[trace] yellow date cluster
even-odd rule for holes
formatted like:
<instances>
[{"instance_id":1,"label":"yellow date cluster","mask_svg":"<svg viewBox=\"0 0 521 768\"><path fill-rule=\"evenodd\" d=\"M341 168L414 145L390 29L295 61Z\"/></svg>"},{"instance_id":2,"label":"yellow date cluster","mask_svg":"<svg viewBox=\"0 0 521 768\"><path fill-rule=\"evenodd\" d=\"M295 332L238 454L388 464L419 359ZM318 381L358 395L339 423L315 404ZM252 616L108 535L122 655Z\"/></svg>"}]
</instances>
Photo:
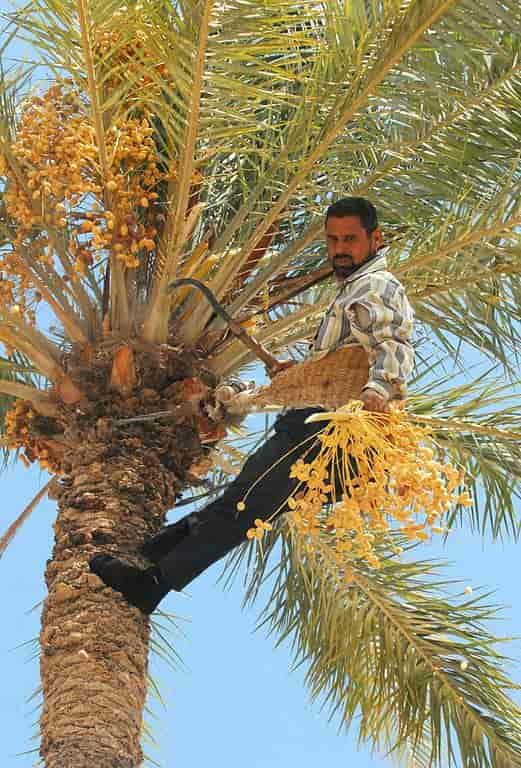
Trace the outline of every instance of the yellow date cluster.
<instances>
[{"instance_id":1,"label":"yellow date cluster","mask_svg":"<svg viewBox=\"0 0 521 768\"><path fill-rule=\"evenodd\" d=\"M290 526L305 542L306 548L317 553L327 545L328 554L347 574L352 573L352 565L361 560L378 569L380 562L375 545L392 532L397 532L410 541L426 541L431 534L444 532L442 517L455 505L470 506L473 502L468 492L461 489L465 474L453 466L436 458L434 441L428 430L412 422L403 409L393 409L388 413L374 413L363 409L362 403L354 402L336 412L316 414L311 420L325 420L324 430L316 436L319 443L318 454L306 461L312 446L291 467L290 477L298 481L296 489L286 501ZM271 526L259 520L255 528L248 532L248 538L260 539ZM237 505L239 511L246 509L247 497Z\"/></svg>"},{"instance_id":2,"label":"yellow date cluster","mask_svg":"<svg viewBox=\"0 0 521 768\"><path fill-rule=\"evenodd\" d=\"M7 214L18 224L18 232L14 242L15 246L21 247L26 236L35 228L41 229L47 225L66 226L65 201L74 208L87 194L99 195L101 189L96 181L95 161L97 154L93 128L86 121L83 107L79 99L71 92L64 92L62 85L54 85L42 96L34 95L27 99L23 109L17 131L17 136L10 149L14 162L3 161L2 174L9 178L5 198Z\"/></svg>"},{"instance_id":3,"label":"yellow date cluster","mask_svg":"<svg viewBox=\"0 0 521 768\"><path fill-rule=\"evenodd\" d=\"M133 29L131 38L127 32L123 32L115 26L120 15L117 11L112 17L110 24L110 29L100 29L96 37L95 48L96 56L110 74L104 79L105 87L109 90L121 89L122 85L126 86L127 91L139 92L142 99L142 89L147 88L146 94L148 98L157 97L162 89L173 89L174 81L169 72L167 65L163 62L154 61L157 56L157 52L150 49L151 44L150 35L154 34L157 39L157 30L152 29L148 33L143 29ZM124 21L123 27L129 27L127 17ZM155 38L155 48L158 42Z\"/></svg>"},{"instance_id":4,"label":"yellow date cluster","mask_svg":"<svg viewBox=\"0 0 521 768\"><path fill-rule=\"evenodd\" d=\"M13 227L12 251L6 252L0 265L6 279L23 276L23 261L37 260L41 265L51 266L58 247L72 263L72 278L112 252L126 268L136 268L140 262L139 258L155 249L158 192L157 187L163 177L158 165L152 127L148 115L120 117L103 136L104 147L100 148L89 107L84 98L75 93L70 82L53 85L43 96L30 96L21 115L16 139L0 163L0 172L6 179L5 206Z\"/></svg>"},{"instance_id":5,"label":"yellow date cluster","mask_svg":"<svg viewBox=\"0 0 521 768\"><path fill-rule=\"evenodd\" d=\"M360 403L355 402L334 413L321 415L330 419L320 437L319 455L308 463L302 458L293 465L290 476L300 481L297 490L288 500L290 524L306 537L311 547L315 538L331 537L332 551L339 564L362 559L375 568L381 564L373 546L378 536L396 529L410 541L427 540L431 533L441 533L445 530L440 523L444 514L455 504L466 506L473 504L469 492L459 490L464 478L463 473L448 463L443 463L435 458L432 437L428 430L413 423L402 409L391 410L387 415L365 411ZM330 507L323 507L326 501L331 501Z\"/></svg>"},{"instance_id":6,"label":"yellow date cluster","mask_svg":"<svg viewBox=\"0 0 521 768\"><path fill-rule=\"evenodd\" d=\"M50 443L43 438L34 436L30 427L31 423L35 417L35 413L29 402L19 399L5 414L5 439L9 448L15 450L22 449L19 457L26 468L37 459L42 469L55 473L60 471L59 464L54 456Z\"/></svg>"}]
</instances>

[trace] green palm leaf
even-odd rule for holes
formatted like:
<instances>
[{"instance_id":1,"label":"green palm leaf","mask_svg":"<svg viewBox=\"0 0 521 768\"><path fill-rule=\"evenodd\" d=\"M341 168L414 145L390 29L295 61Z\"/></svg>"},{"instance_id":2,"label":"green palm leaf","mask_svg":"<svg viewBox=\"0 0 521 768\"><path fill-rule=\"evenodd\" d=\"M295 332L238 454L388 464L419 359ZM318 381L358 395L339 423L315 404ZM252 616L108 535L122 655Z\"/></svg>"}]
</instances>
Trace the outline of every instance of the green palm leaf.
<instances>
[{"instance_id":1,"label":"green palm leaf","mask_svg":"<svg viewBox=\"0 0 521 768\"><path fill-rule=\"evenodd\" d=\"M517 398L512 397L512 387L483 375L474 380L445 388L452 376L434 386L424 385L410 401L409 408L411 415L430 428L442 456L456 466L464 468L466 475L466 484L472 491L473 505L470 510L460 507L453 510L445 522L449 527L458 523L483 534L489 530L494 537L508 535L519 536L521 521L516 507L520 497L521 481L521 423Z\"/></svg>"},{"instance_id":2,"label":"green palm leaf","mask_svg":"<svg viewBox=\"0 0 521 768\"><path fill-rule=\"evenodd\" d=\"M328 542L312 555L299 538L280 524L261 550L245 546L235 559L248 556L246 604L268 595L258 623L277 636L277 644L290 639L295 665L306 664L306 679L312 699L319 699L346 728L356 720L361 740L390 751L405 749L423 759L422 765L452 765L497 766L516 765L521 758L518 709L505 693L512 685L502 670L505 659L496 648L498 640L486 631L484 624L498 613L483 597L449 596L456 584L440 580L438 569L431 561L401 562L390 553L384 554L381 570L376 571L359 566L349 585L328 554Z\"/></svg>"}]
</instances>

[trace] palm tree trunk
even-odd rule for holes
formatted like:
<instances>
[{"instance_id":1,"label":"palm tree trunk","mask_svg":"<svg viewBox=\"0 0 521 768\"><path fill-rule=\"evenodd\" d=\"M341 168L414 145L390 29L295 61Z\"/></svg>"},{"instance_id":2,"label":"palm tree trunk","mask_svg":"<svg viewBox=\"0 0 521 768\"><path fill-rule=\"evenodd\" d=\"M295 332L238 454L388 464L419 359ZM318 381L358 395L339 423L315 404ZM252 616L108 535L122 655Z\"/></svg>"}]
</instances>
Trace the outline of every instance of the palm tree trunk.
<instances>
[{"instance_id":1,"label":"palm tree trunk","mask_svg":"<svg viewBox=\"0 0 521 768\"><path fill-rule=\"evenodd\" d=\"M88 571L88 560L97 552L116 552L135 564L143 564L136 550L140 543L160 528L166 510L173 505L178 485L175 472L154 448L153 437L119 435L94 441L87 434L71 455L58 492L59 511L55 525L55 546L45 574L48 592L43 611L41 635L41 673L44 701L41 719L41 754L47 768L137 768L143 760L140 742L147 685L148 652L150 629L148 619Z\"/></svg>"}]
</instances>

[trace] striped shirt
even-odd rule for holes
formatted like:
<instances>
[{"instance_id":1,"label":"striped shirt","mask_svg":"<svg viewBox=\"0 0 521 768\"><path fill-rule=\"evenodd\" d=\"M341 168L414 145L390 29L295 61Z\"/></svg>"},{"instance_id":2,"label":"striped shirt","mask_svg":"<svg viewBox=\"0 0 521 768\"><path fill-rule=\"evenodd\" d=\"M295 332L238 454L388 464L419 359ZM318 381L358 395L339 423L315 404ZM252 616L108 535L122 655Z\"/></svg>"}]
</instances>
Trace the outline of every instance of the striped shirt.
<instances>
[{"instance_id":1,"label":"striped shirt","mask_svg":"<svg viewBox=\"0 0 521 768\"><path fill-rule=\"evenodd\" d=\"M367 351L369 362L369 379L366 387L376 391L386 399L403 399L406 395L406 381L412 370L414 354L411 340L414 316L402 284L387 269L386 257L381 255L364 264L345 280L319 327L312 346L312 357L317 357L343 346L361 345Z\"/></svg>"}]
</instances>

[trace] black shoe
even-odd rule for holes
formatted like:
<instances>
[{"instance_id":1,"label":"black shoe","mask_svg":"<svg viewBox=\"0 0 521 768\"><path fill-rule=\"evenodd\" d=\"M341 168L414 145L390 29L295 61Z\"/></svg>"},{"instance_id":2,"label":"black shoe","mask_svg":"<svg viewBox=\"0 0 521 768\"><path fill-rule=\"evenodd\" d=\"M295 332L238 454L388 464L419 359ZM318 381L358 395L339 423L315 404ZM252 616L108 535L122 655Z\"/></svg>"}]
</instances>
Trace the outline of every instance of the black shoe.
<instances>
[{"instance_id":1,"label":"black shoe","mask_svg":"<svg viewBox=\"0 0 521 768\"><path fill-rule=\"evenodd\" d=\"M109 555L104 554L93 557L89 562L90 570L99 576L106 585L121 593L129 603L138 608L147 616L152 613L164 596L168 593L169 589L162 581L157 568L152 568L144 570L134 567Z\"/></svg>"},{"instance_id":2,"label":"black shoe","mask_svg":"<svg viewBox=\"0 0 521 768\"><path fill-rule=\"evenodd\" d=\"M155 536L144 543L139 551L151 562L157 564L176 546L187 536L190 534L191 526L188 518L183 518L178 521L165 527Z\"/></svg>"}]
</instances>

